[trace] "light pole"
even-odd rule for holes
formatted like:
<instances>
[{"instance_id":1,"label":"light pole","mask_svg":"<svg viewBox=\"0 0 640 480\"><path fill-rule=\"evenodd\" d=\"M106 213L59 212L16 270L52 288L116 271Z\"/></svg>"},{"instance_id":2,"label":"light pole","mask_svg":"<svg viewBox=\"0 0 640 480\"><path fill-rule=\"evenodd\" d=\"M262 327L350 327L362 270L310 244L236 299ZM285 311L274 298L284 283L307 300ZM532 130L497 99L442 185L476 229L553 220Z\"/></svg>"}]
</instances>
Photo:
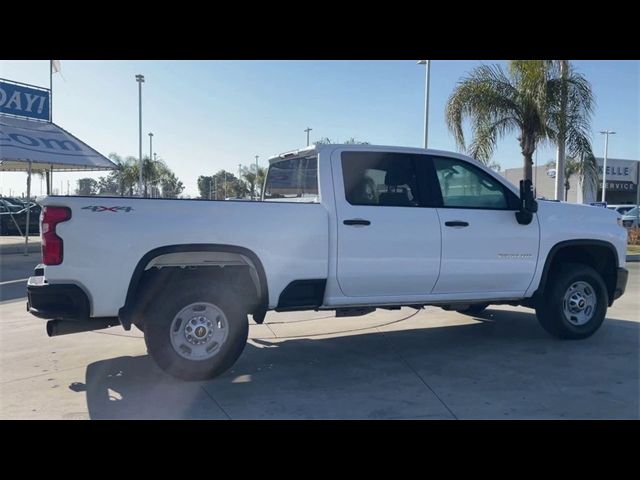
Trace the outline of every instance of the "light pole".
<instances>
[{"instance_id":1,"label":"light pole","mask_svg":"<svg viewBox=\"0 0 640 480\"><path fill-rule=\"evenodd\" d=\"M425 95L425 110L424 133L424 149L428 148L428 131L429 109L429 101L430 79L430 60L421 60L416 63L422 65L426 65Z\"/></svg>"},{"instance_id":2,"label":"light pole","mask_svg":"<svg viewBox=\"0 0 640 480\"><path fill-rule=\"evenodd\" d=\"M153 152L152 143L152 139L154 134L151 132L149 132L150 144L150 161L153 155L152 152ZM155 161L155 158L154 159Z\"/></svg>"},{"instance_id":3,"label":"light pole","mask_svg":"<svg viewBox=\"0 0 640 480\"><path fill-rule=\"evenodd\" d=\"M600 131L601 134L605 135L605 146L603 166L602 187L602 192L601 201L605 203L606 195L606 170L607 166L608 146L608 140L609 136L617 133L613 131L606 130L604 131Z\"/></svg>"},{"instance_id":4,"label":"light pole","mask_svg":"<svg viewBox=\"0 0 640 480\"><path fill-rule=\"evenodd\" d=\"M259 169L258 160L259 156L257 155L255 155L255 167L256 167L255 171L254 188L254 193L253 191L254 200L257 196L257 189L258 173Z\"/></svg>"},{"instance_id":5,"label":"light pole","mask_svg":"<svg viewBox=\"0 0 640 480\"><path fill-rule=\"evenodd\" d=\"M308 127L304 130L306 132L307 136L307 146L309 146L310 142L310 137L309 135L312 130L312 128Z\"/></svg>"},{"instance_id":6,"label":"light pole","mask_svg":"<svg viewBox=\"0 0 640 480\"><path fill-rule=\"evenodd\" d=\"M145 80L143 74L136 74L135 78L139 85L139 174L140 192L140 196L142 196L143 175L142 154L142 97L142 84Z\"/></svg>"},{"instance_id":7,"label":"light pole","mask_svg":"<svg viewBox=\"0 0 640 480\"><path fill-rule=\"evenodd\" d=\"M149 135L150 143L150 153L149 162L153 161L152 160L152 150L153 152L152 146L152 142L153 134L154 133L150 132L147 134ZM152 183L151 192L151 196L153 199L153 185ZM145 183L148 183L148 179L147 180L146 178ZM155 176L153 180L155 183Z\"/></svg>"}]
</instances>

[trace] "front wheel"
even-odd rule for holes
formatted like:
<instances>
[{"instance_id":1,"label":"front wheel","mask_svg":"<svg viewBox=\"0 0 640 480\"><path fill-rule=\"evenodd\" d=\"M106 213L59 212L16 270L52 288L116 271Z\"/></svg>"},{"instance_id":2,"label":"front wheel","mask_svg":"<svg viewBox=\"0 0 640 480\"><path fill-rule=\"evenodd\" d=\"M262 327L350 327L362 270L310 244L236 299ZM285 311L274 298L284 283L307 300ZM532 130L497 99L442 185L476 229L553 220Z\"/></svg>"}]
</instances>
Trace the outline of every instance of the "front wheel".
<instances>
[{"instance_id":1,"label":"front wheel","mask_svg":"<svg viewBox=\"0 0 640 480\"><path fill-rule=\"evenodd\" d=\"M145 316L144 327L144 335L149 354L164 371L183 380L204 380L213 378L221 374L233 365L244 349L248 335L248 320L240 298L226 285L214 286L189 281L176 284L152 304Z\"/></svg>"},{"instance_id":2,"label":"front wheel","mask_svg":"<svg viewBox=\"0 0 640 480\"><path fill-rule=\"evenodd\" d=\"M566 339L582 339L593 335L600 327L605 317L608 303L608 293L600 274L591 267L580 264L565 264L550 279L544 293L544 297L536 309L537 318L544 329L556 337Z\"/></svg>"}]
</instances>

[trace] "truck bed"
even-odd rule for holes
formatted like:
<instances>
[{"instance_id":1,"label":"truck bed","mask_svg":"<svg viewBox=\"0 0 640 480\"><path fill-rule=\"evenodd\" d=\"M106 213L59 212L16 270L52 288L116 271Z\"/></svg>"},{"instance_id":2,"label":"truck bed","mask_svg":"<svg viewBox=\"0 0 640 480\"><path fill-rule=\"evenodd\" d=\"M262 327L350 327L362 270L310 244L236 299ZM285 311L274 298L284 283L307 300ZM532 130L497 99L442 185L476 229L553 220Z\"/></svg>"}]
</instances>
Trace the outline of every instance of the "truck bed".
<instances>
[{"instance_id":1,"label":"truck bed","mask_svg":"<svg viewBox=\"0 0 640 480\"><path fill-rule=\"evenodd\" d=\"M173 245L196 244L233 245L249 249L259 257L265 270L269 272L269 308L277 306L279 293L294 279L328 278L328 214L323 205L316 203L300 203L150 199L119 197L89 197L49 196L40 203L45 206L63 206L71 209L72 215L70 220L58 225L57 232L64 241L64 261L62 266L45 266L45 275L49 283L74 282L89 292L100 292L100 296L91 297L91 317L107 317L117 315L118 309L124 305L129 281L138 263L146 253L156 248Z\"/></svg>"}]
</instances>

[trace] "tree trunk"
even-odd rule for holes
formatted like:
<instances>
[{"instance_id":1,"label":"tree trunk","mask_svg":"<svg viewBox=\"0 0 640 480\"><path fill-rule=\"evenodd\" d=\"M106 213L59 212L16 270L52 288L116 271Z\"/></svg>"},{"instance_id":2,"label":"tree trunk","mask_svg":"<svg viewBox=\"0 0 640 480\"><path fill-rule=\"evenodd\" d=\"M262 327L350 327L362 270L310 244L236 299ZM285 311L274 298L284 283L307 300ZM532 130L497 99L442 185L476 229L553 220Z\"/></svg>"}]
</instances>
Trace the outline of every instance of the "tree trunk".
<instances>
[{"instance_id":1,"label":"tree trunk","mask_svg":"<svg viewBox=\"0 0 640 480\"><path fill-rule=\"evenodd\" d=\"M523 171L523 175L525 180L533 180L532 168L533 162L533 155L535 151L536 146L535 137L523 131L519 138L521 149L522 154L524 159Z\"/></svg>"},{"instance_id":2,"label":"tree trunk","mask_svg":"<svg viewBox=\"0 0 640 480\"><path fill-rule=\"evenodd\" d=\"M566 157L565 153L566 135L566 122L567 96L568 96L566 80L568 73L568 60L560 60L560 72L562 81L561 85L560 114L558 129L557 150L555 188L555 200L561 200L565 179L565 169Z\"/></svg>"},{"instance_id":3,"label":"tree trunk","mask_svg":"<svg viewBox=\"0 0 640 480\"><path fill-rule=\"evenodd\" d=\"M523 171L525 180L533 180L533 174L532 170L533 160L533 155L531 154L523 154L524 156L524 167Z\"/></svg>"}]
</instances>

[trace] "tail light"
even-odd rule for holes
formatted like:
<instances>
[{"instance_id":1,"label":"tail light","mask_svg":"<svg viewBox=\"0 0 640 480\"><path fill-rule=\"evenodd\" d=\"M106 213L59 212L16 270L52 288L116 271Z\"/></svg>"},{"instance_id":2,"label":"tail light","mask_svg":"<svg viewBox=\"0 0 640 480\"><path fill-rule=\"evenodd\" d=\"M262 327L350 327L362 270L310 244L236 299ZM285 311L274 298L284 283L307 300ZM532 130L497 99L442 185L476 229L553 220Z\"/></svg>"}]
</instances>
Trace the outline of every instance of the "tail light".
<instances>
[{"instance_id":1,"label":"tail light","mask_svg":"<svg viewBox=\"0 0 640 480\"><path fill-rule=\"evenodd\" d=\"M56 230L57 224L67 221L71 218L71 210L66 207L51 207L45 206L42 210L42 220L41 231L42 249L43 263L46 265L58 265L62 263L63 259L63 240L57 235Z\"/></svg>"}]
</instances>

